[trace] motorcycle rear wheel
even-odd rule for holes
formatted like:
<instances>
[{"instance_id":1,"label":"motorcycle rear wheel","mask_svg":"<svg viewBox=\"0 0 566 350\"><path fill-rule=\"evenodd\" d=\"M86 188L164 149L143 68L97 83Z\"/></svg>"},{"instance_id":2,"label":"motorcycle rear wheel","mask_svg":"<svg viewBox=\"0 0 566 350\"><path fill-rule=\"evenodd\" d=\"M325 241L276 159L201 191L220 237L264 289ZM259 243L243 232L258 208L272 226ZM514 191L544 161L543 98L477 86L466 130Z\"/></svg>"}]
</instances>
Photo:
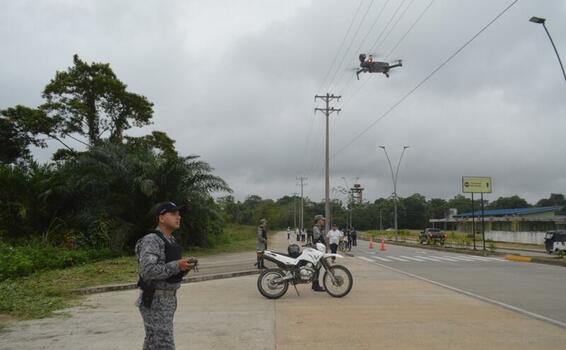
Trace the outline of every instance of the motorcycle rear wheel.
<instances>
[{"instance_id":1,"label":"motorcycle rear wheel","mask_svg":"<svg viewBox=\"0 0 566 350\"><path fill-rule=\"evenodd\" d=\"M258 278L257 285L259 292L265 297L269 299L275 299L279 298L285 294L288 288L289 283L288 280L278 283L273 282L274 279L283 278L285 275L284 271L278 268L270 268L262 271Z\"/></svg>"},{"instance_id":2,"label":"motorcycle rear wheel","mask_svg":"<svg viewBox=\"0 0 566 350\"><path fill-rule=\"evenodd\" d=\"M353 278L349 270L345 267L341 265L334 265L329 268L329 271L326 271L323 277L323 284L328 294L334 297L338 298L346 296L352 288L353 284ZM334 275L334 281L331 274L331 273Z\"/></svg>"}]
</instances>

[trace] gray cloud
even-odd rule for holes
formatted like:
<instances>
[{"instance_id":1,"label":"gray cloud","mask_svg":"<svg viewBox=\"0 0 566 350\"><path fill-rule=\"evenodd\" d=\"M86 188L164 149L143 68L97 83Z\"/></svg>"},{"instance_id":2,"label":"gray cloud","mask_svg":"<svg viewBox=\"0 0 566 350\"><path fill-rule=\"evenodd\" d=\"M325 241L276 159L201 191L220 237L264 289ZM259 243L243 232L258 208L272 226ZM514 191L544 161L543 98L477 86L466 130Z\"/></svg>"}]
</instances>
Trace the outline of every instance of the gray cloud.
<instances>
[{"instance_id":1,"label":"gray cloud","mask_svg":"<svg viewBox=\"0 0 566 350\"><path fill-rule=\"evenodd\" d=\"M163 130L176 140L181 154L200 154L233 188L238 199L252 193L274 198L296 191L295 176L308 175L307 195L319 201L324 195L323 166L324 116L313 113L314 95L327 92L322 81L344 35L358 2L330 1L255 1L244 2L152 1L37 1L3 2L0 17L0 37L4 49L0 59L0 108L17 104L38 105L41 90L57 70L67 69L75 52L88 61L108 62L131 90L147 96L155 105L154 125L131 133L142 134L154 129ZM566 89L556 58L542 28L527 21L533 15L545 17L559 51L566 55L566 4L559 0L540 2L521 1L384 119L331 160L333 186L343 185L342 175L352 182L357 176L366 189L365 198L372 199L392 193L390 173L383 153L377 146L386 144L393 161L397 160L403 145L409 145L399 174L399 191L402 196L418 192L428 197L451 197L460 192L461 175L492 175L495 191L490 197L518 194L533 202L553 192L566 192L563 133L566 128ZM510 2L506 1L436 1L391 57L404 59L404 66L388 79L374 74L357 82L349 69L357 66L357 47L368 51L401 0L392 0L365 42L361 42L385 0L376 0L349 51L328 92L343 94L343 100L333 105L344 108L340 115L332 117L331 147L333 154L385 112ZM387 54L430 1L416 0L385 41L375 49L379 55ZM36 151L36 156L45 161L54 149ZM362 12L370 2L363 1Z\"/></svg>"}]
</instances>

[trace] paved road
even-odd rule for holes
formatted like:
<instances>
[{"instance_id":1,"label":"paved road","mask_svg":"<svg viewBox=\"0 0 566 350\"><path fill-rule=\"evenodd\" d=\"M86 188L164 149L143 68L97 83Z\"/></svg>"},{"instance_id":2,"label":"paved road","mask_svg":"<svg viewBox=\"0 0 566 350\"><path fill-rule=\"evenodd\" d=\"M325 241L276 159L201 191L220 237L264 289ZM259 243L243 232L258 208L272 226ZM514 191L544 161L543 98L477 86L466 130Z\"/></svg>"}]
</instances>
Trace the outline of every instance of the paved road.
<instances>
[{"instance_id":1,"label":"paved road","mask_svg":"<svg viewBox=\"0 0 566 350\"><path fill-rule=\"evenodd\" d=\"M309 285L298 285L300 296L291 288L280 300L268 300L260 295L256 287L257 276L250 276L182 285L178 295L178 309L175 316L175 336L178 349L291 350L392 349L452 349L467 350L488 349L541 350L562 348L566 341L566 331L562 328L527 316L400 273L390 269L407 267L402 265L442 266L467 271L466 265L494 269L498 266L511 266L515 263L497 260L462 260L467 256L443 257L431 251L418 255L415 250L407 248L403 251L390 247L378 265L375 252L365 251L361 245L356 251L357 256L338 260L352 271L354 278L354 287L349 295L337 300L324 293L312 292ZM11 323L0 336L0 349L13 350L70 349L115 350L140 349L143 339L143 329L138 310L133 304L139 291L122 291L89 295L82 306L66 310L67 316ZM205 261L210 269L231 264L247 266L251 254L223 255L222 259ZM275 248L283 249L287 242L279 235L273 239Z\"/></svg>"},{"instance_id":2,"label":"paved road","mask_svg":"<svg viewBox=\"0 0 566 350\"><path fill-rule=\"evenodd\" d=\"M353 248L352 253L359 259L371 264L378 265L407 273L457 289L472 294L514 307L518 308L518 311L534 313L566 328L566 304L563 299L566 294L566 267L554 266L531 263L512 262L500 257L483 257L408 247L390 245L386 245L386 251L379 251L379 244L370 250L366 241L359 241L358 246Z\"/></svg>"}]
</instances>

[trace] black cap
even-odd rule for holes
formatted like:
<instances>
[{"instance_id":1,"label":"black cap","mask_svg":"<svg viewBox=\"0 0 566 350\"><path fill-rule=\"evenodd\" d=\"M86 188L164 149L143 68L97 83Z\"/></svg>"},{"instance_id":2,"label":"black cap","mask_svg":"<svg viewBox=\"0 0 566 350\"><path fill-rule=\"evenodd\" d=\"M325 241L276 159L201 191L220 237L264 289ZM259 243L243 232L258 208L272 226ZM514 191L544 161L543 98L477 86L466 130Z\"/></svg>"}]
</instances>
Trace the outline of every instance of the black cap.
<instances>
[{"instance_id":1,"label":"black cap","mask_svg":"<svg viewBox=\"0 0 566 350\"><path fill-rule=\"evenodd\" d=\"M185 205L179 206L172 202L164 202L157 204L152 212L154 216L157 216L162 215L168 212L177 212L183 213L185 212L187 208Z\"/></svg>"}]
</instances>

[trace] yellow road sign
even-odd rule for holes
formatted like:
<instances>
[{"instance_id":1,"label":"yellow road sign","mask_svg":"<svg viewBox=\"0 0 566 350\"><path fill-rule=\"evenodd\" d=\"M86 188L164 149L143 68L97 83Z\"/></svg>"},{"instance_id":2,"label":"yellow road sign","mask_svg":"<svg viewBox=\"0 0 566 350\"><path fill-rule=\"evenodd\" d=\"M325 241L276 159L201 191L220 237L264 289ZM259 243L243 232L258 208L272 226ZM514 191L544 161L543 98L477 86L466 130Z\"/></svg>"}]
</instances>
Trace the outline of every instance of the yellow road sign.
<instances>
[{"instance_id":1,"label":"yellow road sign","mask_svg":"<svg viewBox=\"0 0 566 350\"><path fill-rule=\"evenodd\" d=\"M463 176L462 179L462 189L463 193L492 193L492 188L491 177Z\"/></svg>"}]
</instances>

